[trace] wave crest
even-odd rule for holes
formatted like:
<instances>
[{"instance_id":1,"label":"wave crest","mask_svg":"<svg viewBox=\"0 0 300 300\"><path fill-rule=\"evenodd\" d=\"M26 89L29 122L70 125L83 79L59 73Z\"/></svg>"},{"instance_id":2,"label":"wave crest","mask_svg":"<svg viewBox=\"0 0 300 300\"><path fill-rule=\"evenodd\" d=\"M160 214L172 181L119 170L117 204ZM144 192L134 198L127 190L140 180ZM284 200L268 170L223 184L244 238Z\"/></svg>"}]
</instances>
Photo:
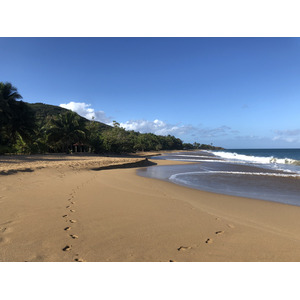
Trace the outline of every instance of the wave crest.
<instances>
[{"instance_id":1,"label":"wave crest","mask_svg":"<svg viewBox=\"0 0 300 300\"><path fill-rule=\"evenodd\" d=\"M219 157L227 159L234 160L244 161L252 163L273 164L291 164L300 165L300 161L295 160L290 158L277 158L272 156L268 157L253 156L241 154L226 152L216 152L212 151L213 154Z\"/></svg>"}]
</instances>

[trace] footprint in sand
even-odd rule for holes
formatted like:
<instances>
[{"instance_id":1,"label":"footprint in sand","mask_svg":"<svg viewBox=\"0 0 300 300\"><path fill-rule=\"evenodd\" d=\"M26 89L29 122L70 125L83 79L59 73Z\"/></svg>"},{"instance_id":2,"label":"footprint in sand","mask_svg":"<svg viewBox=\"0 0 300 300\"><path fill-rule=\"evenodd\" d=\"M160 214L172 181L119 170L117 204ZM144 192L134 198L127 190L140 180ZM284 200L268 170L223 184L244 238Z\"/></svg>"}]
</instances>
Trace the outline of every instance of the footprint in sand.
<instances>
[{"instance_id":1,"label":"footprint in sand","mask_svg":"<svg viewBox=\"0 0 300 300\"><path fill-rule=\"evenodd\" d=\"M3 227L0 227L0 232L3 233L8 229L5 227L1 228Z\"/></svg>"},{"instance_id":2,"label":"footprint in sand","mask_svg":"<svg viewBox=\"0 0 300 300\"><path fill-rule=\"evenodd\" d=\"M76 223L78 221L74 220L69 220L71 224L72 223Z\"/></svg>"},{"instance_id":3,"label":"footprint in sand","mask_svg":"<svg viewBox=\"0 0 300 300\"><path fill-rule=\"evenodd\" d=\"M227 224L228 227L231 228L235 228L235 226L231 224Z\"/></svg>"},{"instance_id":4,"label":"footprint in sand","mask_svg":"<svg viewBox=\"0 0 300 300\"><path fill-rule=\"evenodd\" d=\"M65 231L68 231L72 228L68 226L69 227L64 228Z\"/></svg>"},{"instance_id":5,"label":"footprint in sand","mask_svg":"<svg viewBox=\"0 0 300 300\"><path fill-rule=\"evenodd\" d=\"M74 260L77 262L86 262L81 258L75 258Z\"/></svg>"},{"instance_id":6,"label":"footprint in sand","mask_svg":"<svg viewBox=\"0 0 300 300\"><path fill-rule=\"evenodd\" d=\"M66 246L61 250L66 251L70 251L71 250L71 246L68 245Z\"/></svg>"},{"instance_id":7,"label":"footprint in sand","mask_svg":"<svg viewBox=\"0 0 300 300\"><path fill-rule=\"evenodd\" d=\"M67 207L66 205L66 208L70 208L69 204Z\"/></svg>"},{"instance_id":8,"label":"footprint in sand","mask_svg":"<svg viewBox=\"0 0 300 300\"><path fill-rule=\"evenodd\" d=\"M213 240L209 238L204 242L208 244L214 243L213 242Z\"/></svg>"},{"instance_id":9,"label":"footprint in sand","mask_svg":"<svg viewBox=\"0 0 300 300\"><path fill-rule=\"evenodd\" d=\"M70 212L75 212L75 210L71 209Z\"/></svg>"},{"instance_id":10,"label":"footprint in sand","mask_svg":"<svg viewBox=\"0 0 300 300\"><path fill-rule=\"evenodd\" d=\"M75 202L73 201L71 201L71 204L75 204Z\"/></svg>"},{"instance_id":11,"label":"footprint in sand","mask_svg":"<svg viewBox=\"0 0 300 300\"><path fill-rule=\"evenodd\" d=\"M11 227L0 227L0 233L6 233L4 234L9 233L10 233L14 231L15 230Z\"/></svg>"},{"instance_id":12,"label":"footprint in sand","mask_svg":"<svg viewBox=\"0 0 300 300\"><path fill-rule=\"evenodd\" d=\"M183 251L191 249L193 247L187 246L181 246L176 250L181 251Z\"/></svg>"},{"instance_id":13,"label":"footprint in sand","mask_svg":"<svg viewBox=\"0 0 300 300\"><path fill-rule=\"evenodd\" d=\"M220 235L224 233L225 232L221 230L214 233L217 235Z\"/></svg>"},{"instance_id":14,"label":"footprint in sand","mask_svg":"<svg viewBox=\"0 0 300 300\"><path fill-rule=\"evenodd\" d=\"M77 239L80 238L76 235L71 234L70 237L72 237L73 239Z\"/></svg>"},{"instance_id":15,"label":"footprint in sand","mask_svg":"<svg viewBox=\"0 0 300 300\"><path fill-rule=\"evenodd\" d=\"M61 216L64 218L68 216L66 213L65 215Z\"/></svg>"}]
</instances>

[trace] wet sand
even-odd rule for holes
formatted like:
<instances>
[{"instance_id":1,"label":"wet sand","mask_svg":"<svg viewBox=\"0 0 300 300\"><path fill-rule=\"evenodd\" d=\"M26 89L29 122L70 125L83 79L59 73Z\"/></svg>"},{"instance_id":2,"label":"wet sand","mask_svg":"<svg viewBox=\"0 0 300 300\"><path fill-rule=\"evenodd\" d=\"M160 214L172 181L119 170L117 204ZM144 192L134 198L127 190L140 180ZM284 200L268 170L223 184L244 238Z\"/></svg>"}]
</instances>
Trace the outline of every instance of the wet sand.
<instances>
[{"instance_id":1,"label":"wet sand","mask_svg":"<svg viewBox=\"0 0 300 300\"><path fill-rule=\"evenodd\" d=\"M217 194L195 190L163 181L136 176L136 168L147 163L144 158L83 157L75 158L51 156L50 162L48 157L33 157L26 160L14 157L14 162L5 162L5 158L1 158L0 217L0 261L85 261L94 262L117 261L191 261L300 261L300 207L271 202ZM156 164L180 164L175 162L159 160L150 160Z\"/></svg>"}]
</instances>

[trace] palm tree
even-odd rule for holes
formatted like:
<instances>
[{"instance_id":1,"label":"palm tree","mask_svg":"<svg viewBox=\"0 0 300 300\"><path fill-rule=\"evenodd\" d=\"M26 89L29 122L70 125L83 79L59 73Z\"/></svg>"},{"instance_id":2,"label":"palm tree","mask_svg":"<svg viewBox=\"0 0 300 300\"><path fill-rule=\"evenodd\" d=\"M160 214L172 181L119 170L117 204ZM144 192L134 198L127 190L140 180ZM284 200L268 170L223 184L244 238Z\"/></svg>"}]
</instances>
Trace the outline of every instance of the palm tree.
<instances>
[{"instance_id":1,"label":"palm tree","mask_svg":"<svg viewBox=\"0 0 300 300\"><path fill-rule=\"evenodd\" d=\"M11 83L5 82L7 83L0 82L0 103L4 102L15 101L19 99L22 99L22 96L17 92L17 88L15 88Z\"/></svg>"},{"instance_id":2,"label":"palm tree","mask_svg":"<svg viewBox=\"0 0 300 300\"><path fill-rule=\"evenodd\" d=\"M72 144L79 142L81 143L85 141L86 136L85 129L85 125L83 119L80 118L78 114L71 111L69 111L64 114L59 114L57 117L50 119L48 132L48 142L52 144L55 148L61 148L63 151L68 152L72 149Z\"/></svg>"},{"instance_id":3,"label":"palm tree","mask_svg":"<svg viewBox=\"0 0 300 300\"><path fill-rule=\"evenodd\" d=\"M19 134L24 140L30 140L34 132L35 124L35 120L34 113L28 105L22 101L17 101L18 99L22 99L22 96L18 93L16 88L10 83L6 83L0 82L0 131L2 138L2 143L6 138L6 143L13 144Z\"/></svg>"},{"instance_id":4,"label":"palm tree","mask_svg":"<svg viewBox=\"0 0 300 300\"><path fill-rule=\"evenodd\" d=\"M13 84L9 83L6 83L0 82L0 125L1 127L7 124L11 121L12 115L11 105L18 99L22 99L22 96L18 93L16 88L11 85Z\"/></svg>"}]
</instances>

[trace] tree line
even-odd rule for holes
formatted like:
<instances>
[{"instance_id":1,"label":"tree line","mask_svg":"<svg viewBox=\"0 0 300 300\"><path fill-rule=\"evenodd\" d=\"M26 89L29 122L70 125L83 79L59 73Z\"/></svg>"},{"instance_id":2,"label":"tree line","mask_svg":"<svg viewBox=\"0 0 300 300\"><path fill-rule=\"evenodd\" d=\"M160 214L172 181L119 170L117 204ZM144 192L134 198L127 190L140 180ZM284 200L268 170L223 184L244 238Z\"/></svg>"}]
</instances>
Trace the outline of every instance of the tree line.
<instances>
[{"instance_id":1,"label":"tree line","mask_svg":"<svg viewBox=\"0 0 300 300\"><path fill-rule=\"evenodd\" d=\"M36 117L36 113L27 103L22 101L22 97L11 83L6 83L0 82L0 154L9 153L24 153L28 154L35 153L71 153L72 151L102 153L130 153L138 151L197 149L220 149L211 145L200 144L195 142L194 144L184 143L182 140L171 135L163 136L150 133L141 133L133 131L128 131L121 127L115 120L112 127L107 126L100 129L99 123L94 120L88 121L72 111L68 111L54 115L49 115L42 119Z\"/></svg>"}]
</instances>

